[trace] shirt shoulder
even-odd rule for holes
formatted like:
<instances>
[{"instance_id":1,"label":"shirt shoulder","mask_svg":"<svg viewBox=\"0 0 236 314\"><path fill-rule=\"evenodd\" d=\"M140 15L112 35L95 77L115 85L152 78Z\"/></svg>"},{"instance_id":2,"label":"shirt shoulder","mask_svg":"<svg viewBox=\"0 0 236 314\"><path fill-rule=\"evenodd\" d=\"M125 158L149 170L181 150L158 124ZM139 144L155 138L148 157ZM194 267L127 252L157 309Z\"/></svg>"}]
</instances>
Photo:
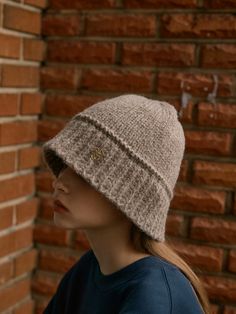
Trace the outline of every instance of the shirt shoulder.
<instances>
[{"instance_id":1,"label":"shirt shoulder","mask_svg":"<svg viewBox=\"0 0 236 314\"><path fill-rule=\"evenodd\" d=\"M119 314L139 314L143 313L148 314L152 314L156 313L161 314L204 314L202 312L194 291L190 283L183 273L174 265L168 262L158 258L156 266L145 272L145 276L139 276L140 281L137 280L133 282L132 286L130 286L130 290Z\"/></svg>"}]
</instances>

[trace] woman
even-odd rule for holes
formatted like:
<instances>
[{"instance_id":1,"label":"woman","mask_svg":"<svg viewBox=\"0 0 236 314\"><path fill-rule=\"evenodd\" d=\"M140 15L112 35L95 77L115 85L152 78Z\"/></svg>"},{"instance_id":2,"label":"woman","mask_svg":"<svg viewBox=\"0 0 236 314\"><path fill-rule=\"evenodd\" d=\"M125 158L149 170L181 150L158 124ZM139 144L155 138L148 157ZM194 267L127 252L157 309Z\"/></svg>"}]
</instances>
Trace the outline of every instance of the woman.
<instances>
[{"instance_id":1,"label":"woman","mask_svg":"<svg viewBox=\"0 0 236 314\"><path fill-rule=\"evenodd\" d=\"M168 210L180 169L185 147L185 139L183 129L179 121L176 109L167 102L153 100L137 95L123 95L96 103L73 117L55 137L43 145L44 161L55 177L54 184L54 220L57 225L66 228L83 230L91 247L69 270L62 279L55 294L45 309L44 314L54 313L111 314L120 313L167 314L195 314L210 313L209 301L203 285L191 269L167 243L165 239L165 227Z\"/></svg>"}]
</instances>

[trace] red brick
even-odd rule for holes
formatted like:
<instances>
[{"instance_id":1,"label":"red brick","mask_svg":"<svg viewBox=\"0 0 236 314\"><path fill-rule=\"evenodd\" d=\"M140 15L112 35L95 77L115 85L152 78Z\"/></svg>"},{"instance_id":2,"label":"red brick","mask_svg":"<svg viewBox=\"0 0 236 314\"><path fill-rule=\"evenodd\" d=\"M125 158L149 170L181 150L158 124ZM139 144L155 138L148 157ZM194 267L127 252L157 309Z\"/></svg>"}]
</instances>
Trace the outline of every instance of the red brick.
<instances>
[{"instance_id":1,"label":"red brick","mask_svg":"<svg viewBox=\"0 0 236 314\"><path fill-rule=\"evenodd\" d=\"M68 230L58 227L54 225L50 225L36 224L34 230L34 241L41 243L54 245L63 246L68 245L69 243L70 230Z\"/></svg>"},{"instance_id":2,"label":"red brick","mask_svg":"<svg viewBox=\"0 0 236 314\"><path fill-rule=\"evenodd\" d=\"M235 278L225 278L221 276L213 276L215 275L209 276L205 275L201 275L200 278L204 284L204 287L207 289L208 295L211 299L216 300L219 302L235 302L236 296L236 282Z\"/></svg>"},{"instance_id":3,"label":"red brick","mask_svg":"<svg viewBox=\"0 0 236 314\"><path fill-rule=\"evenodd\" d=\"M236 250L231 250L229 254L228 263L228 270L232 272L235 272L236 274Z\"/></svg>"},{"instance_id":4,"label":"red brick","mask_svg":"<svg viewBox=\"0 0 236 314\"><path fill-rule=\"evenodd\" d=\"M198 124L201 126L213 126L225 128L236 128L236 102L235 104L217 103L216 107L214 104L213 104L202 102L198 104Z\"/></svg>"},{"instance_id":5,"label":"red brick","mask_svg":"<svg viewBox=\"0 0 236 314\"><path fill-rule=\"evenodd\" d=\"M169 1L161 0L141 0L143 1L137 0L124 0L124 6L128 8L135 8L139 9L143 8L144 9L154 9L179 8L196 8L197 6L197 0L184 0L180 1L176 0Z\"/></svg>"},{"instance_id":6,"label":"red brick","mask_svg":"<svg viewBox=\"0 0 236 314\"><path fill-rule=\"evenodd\" d=\"M1 286L8 281L13 277L13 270L14 270L13 266L13 262L12 260L7 262L6 262L0 265L0 284Z\"/></svg>"},{"instance_id":7,"label":"red brick","mask_svg":"<svg viewBox=\"0 0 236 314\"><path fill-rule=\"evenodd\" d=\"M29 10L5 4L4 6L3 17L4 17L3 22L3 27L23 32L31 33L36 34L40 34L41 28L41 20L40 13L38 12L29 11Z\"/></svg>"},{"instance_id":8,"label":"red brick","mask_svg":"<svg viewBox=\"0 0 236 314\"><path fill-rule=\"evenodd\" d=\"M207 242L217 243L224 244L235 244L235 242L236 222L228 220L200 217L196 217L192 219L190 237L194 239L201 240Z\"/></svg>"},{"instance_id":9,"label":"red brick","mask_svg":"<svg viewBox=\"0 0 236 314\"><path fill-rule=\"evenodd\" d=\"M13 224L13 207L11 206L8 207L0 209L0 230L2 230L11 227Z\"/></svg>"},{"instance_id":10,"label":"red brick","mask_svg":"<svg viewBox=\"0 0 236 314\"><path fill-rule=\"evenodd\" d=\"M136 15L104 14L98 14L94 15L88 15L85 21L85 34L88 36L98 36L127 37L152 37L156 35L156 31L157 27L156 22L156 17L153 15Z\"/></svg>"},{"instance_id":11,"label":"red brick","mask_svg":"<svg viewBox=\"0 0 236 314\"><path fill-rule=\"evenodd\" d=\"M40 120L38 123L38 141L45 141L53 137L65 126L66 122L66 121Z\"/></svg>"},{"instance_id":12,"label":"red brick","mask_svg":"<svg viewBox=\"0 0 236 314\"><path fill-rule=\"evenodd\" d=\"M18 168L19 170L31 168L35 167L40 166L40 160L41 148L37 146L32 146L34 147L29 147L19 150L18 154Z\"/></svg>"},{"instance_id":13,"label":"red brick","mask_svg":"<svg viewBox=\"0 0 236 314\"><path fill-rule=\"evenodd\" d=\"M29 226L19 230L11 232L12 233L0 237L0 257L5 256L28 247L32 245L33 244L32 233L32 226Z\"/></svg>"},{"instance_id":14,"label":"red brick","mask_svg":"<svg viewBox=\"0 0 236 314\"><path fill-rule=\"evenodd\" d=\"M236 307L226 306L225 305L223 314L236 314Z\"/></svg>"},{"instance_id":15,"label":"red brick","mask_svg":"<svg viewBox=\"0 0 236 314\"><path fill-rule=\"evenodd\" d=\"M190 66L195 64L195 45L191 44L177 44L155 43L124 43L122 51L122 64L127 65L137 65L160 66Z\"/></svg>"},{"instance_id":16,"label":"red brick","mask_svg":"<svg viewBox=\"0 0 236 314\"><path fill-rule=\"evenodd\" d=\"M115 0L99 0L101 1L93 0L88 1L86 0L51 0L49 3L49 8L54 9L94 9L111 8L115 7Z\"/></svg>"},{"instance_id":17,"label":"red brick","mask_svg":"<svg viewBox=\"0 0 236 314\"><path fill-rule=\"evenodd\" d=\"M52 181L53 179L51 171L41 171L36 174L36 187L38 191L48 192L52 192L53 190L52 185ZM52 206L51 209L52 211Z\"/></svg>"},{"instance_id":18,"label":"red brick","mask_svg":"<svg viewBox=\"0 0 236 314\"><path fill-rule=\"evenodd\" d=\"M22 280L20 280L7 287L1 289L0 292L0 300L1 298L0 307L0 311L3 311L7 309L13 305L16 304L21 301L29 295L30 295L30 278L26 278Z\"/></svg>"},{"instance_id":19,"label":"red brick","mask_svg":"<svg viewBox=\"0 0 236 314\"><path fill-rule=\"evenodd\" d=\"M183 229L184 217L179 215L173 214L172 215L171 210L167 218L166 225L166 232L168 235L175 236L181 236L183 233Z\"/></svg>"},{"instance_id":20,"label":"red brick","mask_svg":"<svg viewBox=\"0 0 236 314\"><path fill-rule=\"evenodd\" d=\"M14 172L16 169L16 152L14 151L10 151L12 152L4 152L0 153L0 174L9 173Z\"/></svg>"},{"instance_id":21,"label":"red brick","mask_svg":"<svg viewBox=\"0 0 236 314\"><path fill-rule=\"evenodd\" d=\"M216 45L204 45L201 47L200 58L200 63L201 67L210 68L226 68L230 69L236 67L236 46L232 44L220 44ZM236 23L236 17L235 19L235 25Z\"/></svg>"},{"instance_id":22,"label":"red brick","mask_svg":"<svg viewBox=\"0 0 236 314\"><path fill-rule=\"evenodd\" d=\"M35 121L18 121L14 122L8 122L1 124L0 125L0 146L1 146L26 143L36 141L37 139L37 122Z\"/></svg>"},{"instance_id":23,"label":"red brick","mask_svg":"<svg viewBox=\"0 0 236 314\"><path fill-rule=\"evenodd\" d=\"M215 9L231 9L236 8L236 4L235 0L204 0L203 5L204 8Z\"/></svg>"},{"instance_id":24,"label":"red brick","mask_svg":"<svg viewBox=\"0 0 236 314\"><path fill-rule=\"evenodd\" d=\"M27 313L32 314L34 313L34 305L35 301L30 299L31 300L28 300L22 303L22 301L19 306L18 306L13 310L13 314L23 314Z\"/></svg>"},{"instance_id":25,"label":"red brick","mask_svg":"<svg viewBox=\"0 0 236 314\"><path fill-rule=\"evenodd\" d=\"M178 177L178 181L187 181L187 174L188 172L189 164L188 160L183 159L183 160L180 167L180 172Z\"/></svg>"},{"instance_id":26,"label":"red brick","mask_svg":"<svg viewBox=\"0 0 236 314\"><path fill-rule=\"evenodd\" d=\"M202 131L186 130L185 134L186 142L186 153L192 153L210 155L222 156L226 156L230 154L232 142L232 134L230 133L215 132L211 131L207 132L208 131Z\"/></svg>"},{"instance_id":27,"label":"red brick","mask_svg":"<svg viewBox=\"0 0 236 314\"><path fill-rule=\"evenodd\" d=\"M22 93L21 95L20 114L23 115L33 115L41 113L42 109L42 104L44 95L41 93Z\"/></svg>"},{"instance_id":28,"label":"red brick","mask_svg":"<svg viewBox=\"0 0 236 314\"><path fill-rule=\"evenodd\" d=\"M46 8L48 4L48 1L46 0L22 0L25 2L23 3L29 5L34 6L40 8Z\"/></svg>"},{"instance_id":29,"label":"red brick","mask_svg":"<svg viewBox=\"0 0 236 314\"><path fill-rule=\"evenodd\" d=\"M84 70L82 77L82 88L89 90L99 91L120 92L151 92L152 88L152 82L153 76L151 72L145 71L111 70L104 69L100 70Z\"/></svg>"},{"instance_id":30,"label":"red brick","mask_svg":"<svg viewBox=\"0 0 236 314\"><path fill-rule=\"evenodd\" d=\"M215 14L164 14L161 19L161 29L160 31L161 37L182 38L235 38L236 34L236 27L235 29L236 17L232 14L219 14L213 13Z\"/></svg>"},{"instance_id":31,"label":"red brick","mask_svg":"<svg viewBox=\"0 0 236 314\"><path fill-rule=\"evenodd\" d=\"M60 14L47 14L42 17L42 33L43 35L52 36L76 36L80 35L81 29L81 19L79 15L77 14L70 14L64 15Z\"/></svg>"},{"instance_id":32,"label":"red brick","mask_svg":"<svg viewBox=\"0 0 236 314\"><path fill-rule=\"evenodd\" d=\"M208 213L223 214L225 210L226 196L226 192L222 191L214 191L201 188L198 188L194 186L182 186L176 185L174 196L171 202L171 208L189 212L199 212Z\"/></svg>"},{"instance_id":33,"label":"red brick","mask_svg":"<svg viewBox=\"0 0 236 314\"><path fill-rule=\"evenodd\" d=\"M34 173L29 173L31 174L21 175L10 179L6 179L1 181L0 190L0 202L2 202L25 196L34 192Z\"/></svg>"},{"instance_id":34,"label":"red brick","mask_svg":"<svg viewBox=\"0 0 236 314\"><path fill-rule=\"evenodd\" d=\"M84 250L89 250L91 248L87 238L85 234L82 230L77 230L75 236L74 248L81 250L81 249Z\"/></svg>"},{"instance_id":35,"label":"red brick","mask_svg":"<svg viewBox=\"0 0 236 314\"><path fill-rule=\"evenodd\" d=\"M80 71L78 69L72 68L68 68L52 66L49 66L41 68L41 88L45 89L74 90L77 88L78 83L80 75Z\"/></svg>"},{"instance_id":36,"label":"red brick","mask_svg":"<svg viewBox=\"0 0 236 314\"><path fill-rule=\"evenodd\" d=\"M30 272L35 268L36 264L37 256L38 252L36 249L32 249L32 250L26 252L17 257L16 258L14 262L15 271L14 274L16 277L21 275L27 272Z\"/></svg>"},{"instance_id":37,"label":"red brick","mask_svg":"<svg viewBox=\"0 0 236 314\"><path fill-rule=\"evenodd\" d=\"M63 273L67 271L78 261L79 257L80 256L70 255L72 254L69 255L62 251L59 251L42 249L39 255L38 268L42 270L50 271L55 272L61 272Z\"/></svg>"},{"instance_id":38,"label":"red brick","mask_svg":"<svg viewBox=\"0 0 236 314\"><path fill-rule=\"evenodd\" d=\"M236 168L235 163L229 163L205 161L196 160L194 164L193 171L194 171L193 178L193 183L196 184L204 184L216 186L236 188Z\"/></svg>"},{"instance_id":39,"label":"red brick","mask_svg":"<svg viewBox=\"0 0 236 314\"><path fill-rule=\"evenodd\" d=\"M3 34L0 34L0 57L13 58L18 59L20 58L20 54L21 40L19 37Z\"/></svg>"},{"instance_id":40,"label":"red brick","mask_svg":"<svg viewBox=\"0 0 236 314\"><path fill-rule=\"evenodd\" d=\"M173 241L172 239L172 244L174 244L174 247L177 252L190 266L194 268L195 271L204 270L202 271L218 272L222 270L223 262L223 249L219 248L214 248L209 246L203 245L197 245L188 243L184 243L180 240L177 240Z\"/></svg>"},{"instance_id":41,"label":"red brick","mask_svg":"<svg viewBox=\"0 0 236 314\"><path fill-rule=\"evenodd\" d=\"M15 206L16 208L16 224L19 224L32 219L36 218L37 212L38 211L39 199L35 197L26 201Z\"/></svg>"},{"instance_id":42,"label":"red brick","mask_svg":"<svg viewBox=\"0 0 236 314\"><path fill-rule=\"evenodd\" d=\"M208 94L213 91L214 86L214 82L211 74L203 74L183 72L159 72L157 78L157 93L164 95L177 95L179 96L182 92L181 86L181 82L184 82L184 90L191 94L192 96L196 96L207 97ZM232 88L234 81L234 77L231 75L218 74L218 85L217 96L221 96L225 97L233 95Z\"/></svg>"},{"instance_id":43,"label":"red brick","mask_svg":"<svg viewBox=\"0 0 236 314\"><path fill-rule=\"evenodd\" d=\"M56 291L60 281L62 277L62 275L56 277L54 276L44 276L46 275L39 271L37 271L37 272L33 278L31 286L32 292L34 292L41 295L47 295L52 296Z\"/></svg>"},{"instance_id":44,"label":"red brick","mask_svg":"<svg viewBox=\"0 0 236 314\"><path fill-rule=\"evenodd\" d=\"M1 103L0 110L0 116L14 116L18 114L18 104L19 96L18 94L4 93L2 94L0 94L0 105Z\"/></svg>"},{"instance_id":45,"label":"red brick","mask_svg":"<svg viewBox=\"0 0 236 314\"><path fill-rule=\"evenodd\" d=\"M57 41L48 41L48 52L47 59L48 61L57 62L81 63L83 64L90 63L94 64L98 63L104 64L115 63L115 53L116 45L113 43L88 42L70 41L72 42L66 41L61 41L55 40Z\"/></svg>"},{"instance_id":46,"label":"red brick","mask_svg":"<svg viewBox=\"0 0 236 314\"><path fill-rule=\"evenodd\" d=\"M65 94L67 95L47 94L45 100L45 113L50 116L58 116L63 117L70 118L74 115L80 112L99 101L104 100L105 97L100 96L82 95L71 95Z\"/></svg>"},{"instance_id":47,"label":"red brick","mask_svg":"<svg viewBox=\"0 0 236 314\"><path fill-rule=\"evenodd\" d=\"M40 201L40 206L39 210L38 217L43 218L41 219L52 221L53 219L54 214L52 208L53 204L53 200L52 197L41 197Z\"/></svg>"},{"instance_id":48,"label":"red brick","mask_svg":"<svg viewBox=\"0 0 236 314\"><path fill-rule=\"evenodd\" d=\"M43 61L45 58L46 49L46 45L44 41L43 40L27 38L24 38L23 41L23 57L25 60L38 61Z\"/></svg>"},{"instance_id":49,"label":"red brick","mask_svg":"<svg viewBox=\"0 0 236 314\"><path fill-rule=\"evenodd\" d=\"M39 83L39 68L34 66L12 65L7 64L9 65L4 64L6 65L2 65L2 75L1 86L4 87L38 87Z\"/></svg>"}]
</instances>

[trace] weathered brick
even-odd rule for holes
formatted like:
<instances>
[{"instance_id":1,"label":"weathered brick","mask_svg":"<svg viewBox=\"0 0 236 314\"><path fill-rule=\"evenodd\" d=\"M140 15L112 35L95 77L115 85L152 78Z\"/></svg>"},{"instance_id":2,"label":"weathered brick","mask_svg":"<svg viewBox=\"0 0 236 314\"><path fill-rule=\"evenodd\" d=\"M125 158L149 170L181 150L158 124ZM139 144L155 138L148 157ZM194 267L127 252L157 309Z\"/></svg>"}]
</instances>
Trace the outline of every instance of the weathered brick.
<instances>
[{"instance_id":1,"label":"weathered brick","mask_svg":"<svg viewBox=\"0 0 236 314\"><path fill-rule=\"evenodd\" d=\"M41 88L44 89L58 89L63 90L61 89L70 90L74 90L77 88L78 82L80 76L80 72L78 69L65 67L52 66L42 67L40 72L41 76Z\"/></svg>"},{"instance_id":2,"label":"weathered brick","mask_svg":"<svg viewBox=\"0 0 236 314\"><path fill-rule=\"evenodd\" d=\"M200 62L201 67L210 68L227 68L231 69L236 67L236 46L232 44L220 44L214 45L210 44L208 45L204 45L201 47L201 51ZM236 18L235 20L235 26L236 24ZM235 28L236 30L236 25Z\"/></svg>"},{"instance_id":3,"label":"weathered brick","mask_svg":"<svg viewBox=\"0 0 236 314\"><path fill-rule=\"evenodd\" d=\"M168 235L175 236L181 236L183 232L183 229L184 217L180 215L173 214L170 212L167 218L166 225L166 232Z\"/></svg>"},{"instance_id":4,"label":"weathered brick","mask_svg":"<svg viewBox=\"0 0 236 314\"><path fill-rule=\"evenodd\" d=\"M207 242L217 243L224 244L235 244L235 242L236 222L233 221L214 218L200 217L195 217L192 219L191 226L190 237L194 239L201 240Z\"/></svg>"},{"instance_id":5,"label":"weathered brick","mask_svg":"<svg viewBox=\"0 0 236 314\"><path fill-rule=\"evenodd\" d=\"M114 70L100 69L98 70L84 70L82 76L82 80L81 87L84 89L98 91L126 92L151 92L153 75L151 72L145 71Z\"/></svg>"},{"instance_id":6,"label":"weathered brick","mask_svg":"<svg viewBox=\"0 0 236 314\"><path fill-rule=\"evenodd\" d=\"M5 93L1 93L0 96L0 105L1 103L0 110L0 116L14 116L18 114L18 107L19 95L17 94Z\"/></svg>"},{"instance_id":7,"label":"weathered brick","mask_svg":"<svg viewBox=\"0 0 236 314\"><path fill-rule=\"evenodd\" d=\"M36 34L40 34L41 28L41 17L39 12L34 12L26 9L8 5L9 4L5 4L4 6L3 17L3 27L24 32L26 32Z\"/></svg>"},{"instance_id":8,"label":"weathered brick","mask_svg":"<svg viewBox=\"0 0 236 314\"><path fill-rule=\"evenodd\" d=\"M231 9L236 8L236 4L235 0L204 0L203 2L203 6L204 8L215 9Z\"/></svg>"},{"instance_id":9,"label":"weathered brick","mask_svg":"<svg viewBox=\"0 0 236 314\"><path fill-rule=\"evenodd\" d=\"M228 270L232 272L235 272L236 274L236 250L231 250L229 254L228 265Z\"/></svg>"},{"instance_id":10,"label":"weathered brick","mask_svg":"<svg viewBox=\"0 0 236 314\"><path fill-rule=\"evenodd\" d=\"M47 94L45 100L45 113L48 115L54 116L58 116L70 118L74 115L80 112L99 101L103 100L106 98L101 96L83 95L73 95L65 94L67 95Z\"/></svg>"},{"instance_id":11,"label":"weathered brick","mask_svg":"<svg viewBox=\"0 0 236 314\"><path fill-rule=\"evenodd\" d=\"M34 182L34 175L35 174L31 173L30 174L22 175L8 179L3 180L1 181L0 190L0 202L2 202L16 198L22 197L34 193L34 187L35 189Z\"/></svg>"},{"instance_id":12,"label":"weathered brick","mask_svg":"<svg viewBox=\"0 0 236 314\"><path fill-rule=\"evenodd\" d=\"M47 59L48 61L59 62L80 63L84 64L89 63L107 64L115 62L115 56L116 44L112 43L90 42L70 41L55 40L57 41L48 41Z\"/></svg>"},{"instance_id":13,"label":"weathered brick","mask_svg":"<svg viewBox=\"0 0 236 314\"><path fill-rule=\"evenodd\" d=\"M10 307L15 304L16 304L21 301L29 295L30 295L30 278L25 278L23 279L13 283L9 286L5 287L0 290L0 300L1 298L0 307L0 311L2 312Z\"/></svg>"},{"instance_id":14,"label":"weathered brick","mask_svg":"<svg viewBox=\"0 0 236 314\"><path fill-rule=\"evenodd\" d=\"M35 197L26 201L15 206L15 212L16 210L15 216L16 224L19 224L32 219L36 218L38 207L39 199Z\"/></svg>"},{"instance_id":15,"label":"weathered brick","mask_svg":"<svg viewBox=\"0 0 236 314\"><path fill-rule=\"evenodd\" d=\"M116 3L116 1L114 0L99 0L101 1L93 0L88 1L86 0L51 0L49 3L49 8L54 9L94 9L111 8L115 7Z\"/></svg>"},{"instance_id":16,"label":"weathered brick","mask_svg":"<svg viewBox=\"0 0 236 314\"><path fill-rule=\"evenodd\" d=\"M0 57L13 58L17 59L21 56L20 55L21 39L18 37L4 34L0 34Z\"/></svg>"},{"instance_id":17,"label":"weathered brick","mask_svg":"<svg viewBox=\"0 0 236 314\"><path fill-rule=\"evenodd\" d=\"M81 249L83 250L87 250L91 248L88 240L84 232L82 231L84 230L77 230L75 234L74 247L75 248L81 250Z\"/></svg>"},{"instance_id":18,"label":"weathered brick","mask_svg":"<svg viewBox=\"0 0 236 314\"><path fill-rule=\"evenodd\" d=\"M209 275L210 276L204 275L200 275L202 276L199 276L203 283L208 293L208 297L211 299L217 299L219 303L220 302L234 302L236 298L236 282L235 278L225 278L221 276Z\"/></svg>"},{"instance_id":19,"label":"weathered brick","mask_svg":"<svg viewBox=\"0 0 236 314\"><path fill-rule=\"evenodd\" d=\"M184 84L184 90L191 94L192 96L196 96L207 97L207 95L213 91L214 86L214 82L211 74L205 74L182 72L159 72L157 76L157 93L164 95L177 95L179 96L182 92L181 86L181 82L185 83ZM218 86L217 95L220 96L225 97L233 95L232 87L234 83L234 77L229 74L218 74Z\"/></svg>"},{"instance_id":20,"label":"weathered brick","mask_svg":"<svg viewBox=\"0 0 236 314\"><path fill-rule=\"evenodd\" d=\"M193 168L193 183L196 184L204 184L216 186L236 188L236 168L235 163L229 163L217 162L205 161L195 160Z\"/></svg>"},{"instance_id":21,"label":"weathered brick","mask_svg":"<svg viewBox=\"0 0 236 314\"><path fill-rule=\"evenodd\" d=\"M7 122L0 124L0 146L1 146L26 143L36 141L37 139L37 122L35 121L17 121L15 122Z\"/></svg>"},{"instance_id":22,"label":"weathered brick","mask_svg":"<svg viewBox=\"0 0 236 314\"><path fill-rule=\"evenodd\" d=\"M56 276L46 276L43 272L37 271L32 280L32 282L31 286L32 292L43 295L48 295L52 297L53 295L56 291L59 283L62 277L62 275L60 276L54 277Z\"/></svg>"},{"instance_id":23,"label":"weathered brick","mask_svg":"<svg viewBox=\"0 0 236 314\"><path fill-rule=\"evenodd\" d=\"M28 226L28 227L14 231L6 235L0 237L0 257L8 255L17 251L20 250L24 249L31 246L33 242L32 235L32 226Z\"/></svg>"},{"instance_id":24,"label":"weathered brick","mask_svg":"<svg viewBox=\"0 0 236 314\"><path fill-rule=\"evenodd\" d=\"M41 148L37 146L32 146L34 147L29 147L19 150L18 155L18 168L19 170L37 167L38 166L40 165L40 160Z\"/></svg>"},{"instance_id":25,"label":"weathered brick","mask_svg":"<svg viewBox=\"0 0 236 314\"><path fill-rule=\"evenodd\" d=\"M70 230L68 230L58 227L54 225L50 225L36 224L34 230L34 240L40 243L56 245L60 246L67 245L69 244L69 240Z\"/></svg>"},{"instance_id":26,"label":"weathered brick","mask_svg":"<svg viewBox=\"0 0 236 314\"><path fill-rule=\"evenodd\" d=\"M25 38L23 40L23 57L25 60L38 61L43 61L45 57L46 49L46 45L45 41L37 39Z\"/></svg>"},{"instance_id":27,"label":"weathered brick","mask_svg":"<svg viewBox=\"0 0 236 314\"><path fill-rule=\"evenodd\" d=\"M190 66L195 64L195 45L191 44L177 44L155 43L124 43L122 51L122 64L127 65L134 65L165 66Z\"/></svg>"},{"instance_id":28,"label":"weathered brick","mask_svg":"<svg viewBox=\"0 0 236 314\"><path fill-rule=\"evenodd\" d=\"M19 256L18 255L14 261L14 273L15 277L19 276L27 272L28 272L32 271L35 267L36 265L36 261L38 253L39 252L35 249L33 249L26 252L25 252Z\"/></svg>"},{"instance_id":29,"label":"weathered brick","mask_svg":"<svg viewBox=\"0 0 236 314\"><path fill-rule=\"evenodd\" d=\"M15 309L14 307L13 314L21 314L30 313L34 313L34 307L35 301L31 299L27 299L25 302L21 302Z\"/></svg>"},{"instance_id":30,"label":"weathered brick","mask_svg":"<svg viewBox=\"0 0 236 314\"><path fill-rule=\"evenodd\" d=\"M26 4L40 8L46 8L48 4L48 1L46 0L24 0L25 5Z\"/></svg>"},{"instance_id":31,"label":"weathered brick","mask_svg":"<svg viewBox=\"0 0 236 314\"><path fill-rule=\"evenodd\" d=\"M13 224L13 208L12 206L8 206L8 207L0 209L0 230L2 230L11 227Z\"/></svg>"},{"instance_id":32,"label":"weathered brick","mask_svg":"<svg viewBox=\"0 0 236 314\"><path fill-rule=\"evenodd\" d=\"M81 30L81 19L79 15L77 14L69 14L65 15L59 14L47 14L42 17L42 33L43 35L52 36L75 36L80 34Z\"/></svg>"},{"instance_id":33,"label":"weathered brick","mask_svg":"<svg viewBox=\"0 0 236 314\"><path fill-rule=\"evenodd\" d=\"M198 124L201 126L213 126L225 128L236 128L236 103L229 104L225 103L217 103L217 105L212 104L204 102L200 102L198 105Z\"/></svg>"},{"instance_id":34,"label":"weathered brick","mask_svg":"<svg viewBox=\"0 0 236 314\"><path fill-rule=\"evenodd\" d=\"M37 190L47 192L52 192L52 176L50 172L48 171L41 171L36 174L36 184ZM52 211L52 206L51 209Z\"/></svg>"},{"instance_id":35,"label":"weathered brick","mask_svg":"<svg viewBox=\"0 0 236 314\"><path fill-rule=\"evenodd\" d=\"M135 8L140 9L138 8L149 9L154 9L179 8L196 8L197 6L197 0L184 0L180 1L176 0L169 1L161 0L141 0L143 1L137 0L124 0L124 6L128 8Z\"/></svg>"},{"instance_id":36,"label":"weathered brick","mask_svg":"<svg viewBox=\"0 0 236 314\"><path fill-rule=\"evenodd\" d=\"M42 93L23 93L21 94L20 113L22 115L29 115L33 114L33 115L41 113L42 109L42 104L44 96Z\"/></svg>"},{"instance_id":37,"label":"weathered brick","mask_svg":"<svg viewBox=\"0 0 236 314\"><path fill-rule=\"evenodd\" d=\"M13 260L11 260L6 262L5 262L0 265L0 284L1 286L5 283L10 279L13 277L14 269L13 264Z\"/></svg>"},{"instance_id":38,"label":"weathered brick","mask_svg":"<svg viewBox=\"0 0 236 314\"><path fill-rule=\"evenodd\" d=\"M209 155L222 156L226 156L230 154L232 142L233 138L231 133L227 133L208 131L210 132L204 131L185 130L186 148L186 153L193 153Z\"/></svg>"},{"instance_id":39,"label":"weathered brick","mask_svg":"<svg viewBox=\"0 0 236 314\"><path fill-rule=\"evenodd\" d=\"M110 14L98 14L94 15L88 15L85 21L85 34L88 36L95 36L132 37L152 37L156 35L156 27L157 29L156 21L156 17L153 15L136 15L128 14L130 15Z\"/></svg>"},{"instance_id":40,"label":"weathered brick","mask_svg":"<svg viewBox=\"0 0 236 314\"><path fill-rule=\"evenodd\" d=\"M183 210L189 212L203 212L208 213L223 214L225 210L226 196L226 192L222 191L214 191L196 187L194 186L180 186L176 185L174 196L171 202L171 208L176 209Z\"/></svg>"},{"instance_id":41,"label":"weathered brick","mask_svg":"<svg viewBox=\"0 0 236 314\"><path fill-rule=\"evenodd\" d=\"M30 87L38 87L39 83L39 67L35 66L30 66L16 65L4 64L6 65L2 65L2 78L0 82L2 87L25 87L23 88Z\"/></svg>"},{"instance_id":42,"label":"weathered brick","mask_svg":"<svg viewBox=\"0 0 236 314\"><path fill-rule=\"evenodd\" d=\"M4 152L0 153L0 174L8 173L13 172L16 170L16 152L14 151L10 151L12 152Z\"/></svg>"},{"instance_id":43,"label":"weathered brick","mask_svg":"<svg viewBox=\"0 0 236 314\"><path fill-rule=\"evenodd\" d=\"M65 126L66 122L67 121L56 121L48 120L44 119L46 120L40 120L38 123L38 141L44 141L48 140L53 137Z\"/></svg>"},{"instance_id":44,"label":"weathered brick","mask_svg":"<svg viewBox=\"0 0 236 314\"><path fill-rule=\"evenodd\" d=\"M214 248L209 246L203 245L202 246L189 243L184 243L180 240L172 240L174 247L177 252L189 265L197 270L201 269L201 270L214 272L212 271L218 272L222 270L223 262L223 249L221 248Z\"/></svg>"},{"instance_id":45,"label":"weathered brick","mask_svg":"<svg viewBox=\"0 0 236 314\"><path fill-rule=\"evenodd\" d=\"M48 271L57 272L61 272L63 273L67 271L78 261L79 257L74 255L69 254L65 254L65 252L61 251L50 250L42 249L39 254L38 267L39 269Z\"/></svg>"},{"instance_id":46,"label":"weathered brick","mask_svg":"<svg viewBox=\"0 0 236 314\"><path fill-rule=\"evenodd\" d=\"M161 23L160 30L161 37L178 38L178 37L183 38L189 37L190 38L235 38L236 34L236 17L232 14L175 14L164 14L161 19Z\"/></svg>"}]
</instances>

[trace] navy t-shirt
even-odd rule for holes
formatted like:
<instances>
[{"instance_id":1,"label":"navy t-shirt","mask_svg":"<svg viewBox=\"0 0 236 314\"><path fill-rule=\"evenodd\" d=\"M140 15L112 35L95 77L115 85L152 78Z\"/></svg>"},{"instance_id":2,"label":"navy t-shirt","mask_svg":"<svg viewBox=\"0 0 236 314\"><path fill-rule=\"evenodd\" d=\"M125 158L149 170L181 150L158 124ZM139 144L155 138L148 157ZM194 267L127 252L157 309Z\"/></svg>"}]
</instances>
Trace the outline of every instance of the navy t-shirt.
<instances>
[{"instance_id":1,"label":"navy t-shirt","mask_svg":"<svg viewBox=\"0 0 236 314\"><path fill-rule=\"evenodd\" d=\"M56 293L51 299L43 313L48 314L129 314L204 314L202 309L190 282L178 268L160 257L154 256L146 256L130 264L119 270L107 275L102 274L96 257L93 250L89 250L72 266L59 283Z\"/></svg>"}]
</instances>

